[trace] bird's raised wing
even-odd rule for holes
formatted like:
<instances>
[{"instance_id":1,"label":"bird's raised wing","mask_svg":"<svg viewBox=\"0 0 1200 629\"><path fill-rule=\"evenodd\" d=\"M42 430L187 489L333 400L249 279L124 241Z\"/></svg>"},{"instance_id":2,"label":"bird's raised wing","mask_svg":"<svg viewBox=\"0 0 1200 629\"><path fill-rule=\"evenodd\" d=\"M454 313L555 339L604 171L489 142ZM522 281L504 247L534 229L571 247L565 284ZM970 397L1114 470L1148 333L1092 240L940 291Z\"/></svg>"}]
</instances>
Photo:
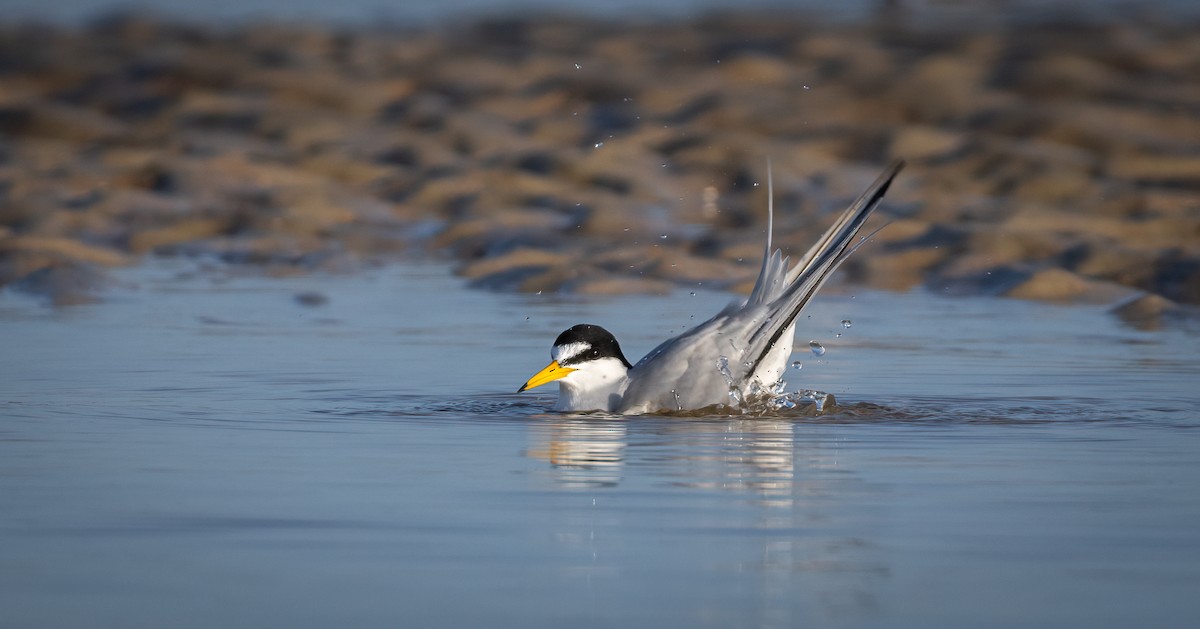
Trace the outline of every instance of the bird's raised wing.
<instances>
[{"instance_id":1,"label":"bird's raised wing","mask_svg":"<svg viewBox=\"0 0 1200 629\"><path fill-rule=\"evenodd\" d=\"M639 361L629 373L629 384L623 396L621 412L694 409L715 404L729 404L731 388L743 394L757 373L780 373L790 353L794 321L831 274L853 251L852 243L904 164L897 160L847 209L791 271L787 272L787 260L778 249L772 253L770 232L773 221L773 206L769 206L768 237L760 273L752 292L745 302L732 304L710 319L690 330L661 344Z\"/></svg>"}]
</instances>

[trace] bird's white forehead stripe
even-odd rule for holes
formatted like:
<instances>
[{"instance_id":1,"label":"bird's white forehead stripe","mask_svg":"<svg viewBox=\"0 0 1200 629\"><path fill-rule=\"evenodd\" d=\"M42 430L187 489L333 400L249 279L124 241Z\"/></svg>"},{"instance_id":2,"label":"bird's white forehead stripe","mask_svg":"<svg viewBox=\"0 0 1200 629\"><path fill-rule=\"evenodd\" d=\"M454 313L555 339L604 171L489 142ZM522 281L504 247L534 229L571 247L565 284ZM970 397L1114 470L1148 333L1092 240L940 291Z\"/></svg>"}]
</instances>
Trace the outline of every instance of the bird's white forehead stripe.
<instances>
[{"instance_id":1,"label":"bird's white forehead stripe","mask_svg":"<svg viewBox=\"0 0 1200 629\"><path fill-rule=\"evenodd\" d=\"M552 347L552 358L557 362L562 363L571 359L591 349L591 344L584 342L574 342L559 346Z\"/></svg>"}]
</instances>

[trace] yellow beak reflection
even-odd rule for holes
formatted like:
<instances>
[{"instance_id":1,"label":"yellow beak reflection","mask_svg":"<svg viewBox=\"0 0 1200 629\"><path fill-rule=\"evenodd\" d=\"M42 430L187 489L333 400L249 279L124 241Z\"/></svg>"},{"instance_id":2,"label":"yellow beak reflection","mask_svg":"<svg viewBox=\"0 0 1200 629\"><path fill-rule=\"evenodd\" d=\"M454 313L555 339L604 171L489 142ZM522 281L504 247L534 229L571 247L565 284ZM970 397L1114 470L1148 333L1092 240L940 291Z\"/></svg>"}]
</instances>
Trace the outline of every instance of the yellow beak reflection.
<instances>
[{"instance_id":1,"label":"yellow beak reflection","mask_svg":"<svg viewBox=\"0 0 1200 629\"><path fill-rule=\"evenodd\" d=\"M564 377L577 369L560 366L557 361L553 361L548 365L532 377L523 385L519 388L517 392L522 392L542 385Z\"/></svg>"}]
</instances>

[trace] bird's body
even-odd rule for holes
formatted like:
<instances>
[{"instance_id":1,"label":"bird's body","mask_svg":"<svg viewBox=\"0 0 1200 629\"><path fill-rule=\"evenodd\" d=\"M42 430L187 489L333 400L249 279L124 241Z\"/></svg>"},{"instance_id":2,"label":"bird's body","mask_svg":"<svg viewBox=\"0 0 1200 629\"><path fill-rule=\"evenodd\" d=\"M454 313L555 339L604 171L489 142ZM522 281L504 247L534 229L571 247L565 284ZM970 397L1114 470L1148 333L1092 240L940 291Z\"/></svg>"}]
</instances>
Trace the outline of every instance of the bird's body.
<instances>
[{"instance_id":1,"label":"bird's body","mask_svg":"<svg viewBox=\"0 0 1200 629\"><path fill-rule=\"evenodd\" d=\"M665 341L630 368L613 334L594 324L581 324L562 332L552 348L553 362L521 387L521 391L557 380L561 386L556 411L603 411L624 414L688 411L748 399L758 392L769 391L784 373L793 347L796 317L833 271L853 252L852 242L903 164L896 161L861 195L789 271L787 258L770 246L773 210L769 210L768 235L761 270L752 292L744 302L730 304L718 314L685 333Z\"/></svg>"}]
</instances>

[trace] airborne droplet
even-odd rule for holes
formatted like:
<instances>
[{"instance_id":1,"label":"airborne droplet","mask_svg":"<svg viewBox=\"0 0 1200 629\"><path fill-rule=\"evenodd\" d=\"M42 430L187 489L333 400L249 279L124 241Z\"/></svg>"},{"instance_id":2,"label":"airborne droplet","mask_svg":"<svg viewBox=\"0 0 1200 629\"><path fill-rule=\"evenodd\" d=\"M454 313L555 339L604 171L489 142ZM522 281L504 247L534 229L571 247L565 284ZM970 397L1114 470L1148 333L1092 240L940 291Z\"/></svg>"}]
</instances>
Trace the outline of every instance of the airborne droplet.
<instances>
[{"instance_id":1,"label":"airborne droplet","mask_svg":"<svg viewBox=\"0 0 1200 629\"><path fill-rule=\"evenodd\" d=\"M850 328L852 325L852 321L848 319L844 319L840 321L843 328Z\"/></svg>"},{"instance_id":2,"label":"airborne droplet","mask_svg":"<svg viewBox=\"0 0 1200 629\"><path fill-rule=\"evenodd\" d=\"M791 363L791 367L796 370L800 370L803 366L802 362L797 360Z\"/></svg>"},{"instance_id":3,"label":"airborne droplet","mask_svg":"<svg viewBox=\"0 0 1200 629\"><path fill-rule=\"evenodd\" d=\"M825 354L826 350L821 344L814 340L809 341L809 347L812 353L816 356L821 356Z\"/></svg>"}]
</instances>

